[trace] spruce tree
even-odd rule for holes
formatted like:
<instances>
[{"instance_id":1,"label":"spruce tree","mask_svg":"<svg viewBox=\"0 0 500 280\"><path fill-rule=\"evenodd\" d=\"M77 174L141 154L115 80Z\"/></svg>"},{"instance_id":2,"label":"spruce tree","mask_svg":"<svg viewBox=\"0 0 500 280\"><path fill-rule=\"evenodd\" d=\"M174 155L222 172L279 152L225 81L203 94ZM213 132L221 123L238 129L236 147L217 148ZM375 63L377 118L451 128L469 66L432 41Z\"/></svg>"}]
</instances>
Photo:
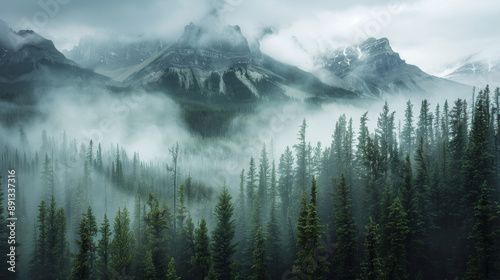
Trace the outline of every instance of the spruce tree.
<instances>
[{"instance_id":1,"label":"spruce tree","mask_svg":"<svg viewBox=\"0 0 500 280\"><path fill-rule=\"evenodd\" d=\"M168 211L164 206L161 210L157 199L150 192L148 202L149 210L144 219L146 226L146 248L144 249L151 251L153 264L157 275L165 275L168 261L167 254L167 249L170 238L167 232L169 228Z\"/></svg>"},{"instance_id":2,"label":"spruce tree","mask_svg":"<svg viewBox=\"0 0 500 280\"><path fill-rule=\"evenodd\" d=\"M335 218L334 222L335 234L335 238L337 245L334 257L334 271L337 279L354 279L357 271L356 251L358 247L356 235L356 226L352 214L352 205L350 195L350 188L346 183L346 179L343 173L339 184L338 184L336 192L334 196L335 202L334 206L335 210Z\"/></svg>"},{"instance_id":3,"label":"spruce tree","mask_svg":"<svg viewBox=\"0 0 500 280\"><path fill-rule=\"evenodd\" d=\"M192 270L196 280L204 280L208 275L211 268L213 269L212 263L212 259L210 249L210 239L208 235L208 231L205 219L202 217L199 227L195 230L196 234L195 239L195 255L192 261Z\"/></svg>"},{"instance_id":4,"label":"spruce tree","mask_svg":"<svg viewBox=\"0 0 500 280\"><path fill-rule=\"evenodd\" d=\"M252 280L266 280L270 279L268 271L267 264L269 259L267 255L266 248L266 239L263 233L261 228L259 227L256 233L255 237L255 241L253 254L253 258L251 270L252 272L250 278Z\"/></svg>"},{"instance_id":5,"label":"spruce tree","mask_svg":"<svg viewBox=\"0 0 500 280\"><path fill-rule=\"evenodd\" d=\"M99 276L101 280L107 280L111 279L110 268L110 252L111 236L112 234L109 221L106 214L104 214L104 219L99 230L101 234L101 238L98 242L97 251L99 258L96 262L97 271Z\"/></svg>"},{"instance_id":6,"label":"spruce tree","mask_svg":"<svg viewBox=\"0 0 500 280\"><path fill-rule=\"evenodd\" d=\"M397 280L407 278L406 261L407 251L406 247L407 235L409 230L407 216L399 198L397 196L389 208L388 218L385 233L389 243L388 252L385 259L384 270L387 278Z\"/></svg>"},{"instance_id":7,"label":"spruce tree","mask_svg":"<svg viewBox=\"0 0 500 280\"><path fill-rule=\"evenodd\" d=\"M175 261L172 257L168 265L168 268L166 276L166 280L180 280L181 278L182 277L178 277L175 268Z\"/></svg>"},{"instance_id":8,"label":"spruce tree","mask_svg":"<svg viewBox=\"0 0 500 280\"><path fill-rule=\"evenodd\" d=\"M383 263L382 258L379 253L380 237L378 231L378 224L374 223L370 217L370 222L366 225L365 230L365 234L366 238L365 243L365 259L361 266L361 280L384 280L384 271L382 265Z\"/></svg>"},{"instance_id":9,"label":"spruce tree","mask_svg":"<svg viewBox=\"0 0 500 280\"><path fill-rule=\"evenodd\" d=\"M55 262L57 265L55 276L55 279L68 279L70 275L71 270L70 255L69 244L66 237L67 230L66 223L66 217L65 213L64 208L60 208L56 214L56 240L54 249L53 249L55 257Z\"/></svg>"},{"instance_id":10,"label":"spruce tree","mask_svg":"<svg viewBox=\"0 0 500 280\"><path fill-rule=\"evenodd\" d=\"M49 279L48 270L48 266L47 261L49 253L49 250L47 242L48 232L47 224L48 216L47 207L45 201L43 199L38 207L39 213L37 217L36 228L39 231L37 236L35 232L35 243L34 250L32 254L31 269L30 273L32 279Z\"/></svg>"},{"instance_id":11,"label":"spruce tree","mask_svg":"<svg viewBox=\"0 0 500 280\"><path fill-rule=\"evenodd\" d=\"M145 254L143 267L144 267L143 279L146 280L156 280L156 275L157 275L155 267L153 263L152 256L152 254L150 250L147 250Z\"/></svg>"},{"instance_id":12,"label":"spruce tree","mask_svg":"<svg viewBox=\"0 0 500 280\"><path fill-rule=\"evenodd\" d=\"M494 275L498 276L498 273L495 273L495 261L496 257L495 248L495 240L498 233L494 228L496 217L493 213L493 208L489 196L490 191L487 186L485 181L481 187L481 192L480 197L474 209L474 225L469 238L474 241L474 250L472 254L470 254L467 264L467 269L464 276L464 279L493 279Z\"/></svg>"},{"instance_id":13,"label":"spruce tree","mask_svg":"<svg viewBox=\"0 0 500 280\"><path fill-rule=\"evenodd\" d=\"M92 212L92 208L89 206L86 213L82 214L82 218L80 222L78 231L77 232L79 239L75 240L78 248L78 252L73 261L73 267L71 275L71 279L89 279L92 275L92 258L93 250L95 246L93 239L97 232L97 227L95 217Z\"/></svg>"},{"instance_id":14,"label":"spruce tree","mask_svg":"<svg viewBox=\"0 0 500 280\"><path fill-rule=\"evenodd\" d=\"M216 226L212 234L212 240L213 264L215 272L218 273L221 280L230 280L230 266L232 257L236 250L236 244L232 244L236 228L236 224L233 218L234 206L231 202L232 198L227 188L224 186L222 191L219 196L219 200L214 210L216 221Z\"/></svg>"},{"instance_id":15,"label":"spruce tree","mask_svg":"<svg viewBox=\"0 0 500 280\"><path fill-rule=\"evenodd\" d=\"M311 196L309 204L307 204L306 194L304 192L301 204L302 206L299 216L297 226L298 231L297 240L297 246L301 249L298 253L292 273L300 279L324 279L325 275L329 270L327 261L325 258L326 253L324 248L320 242L322 234L321 227L317 213L317 191L315 177L312 178Z\"/></svg>"},{"instance_id":16,"label":"spruce tree","mask_svg":"<svg viewBox=\"0 0 500 280\"><path fill-rule=\"evenodd\" d=\"M110 267L114 274L118 274L119 275L124 274L129 275L131 274L132 254L134 243L132 232L130 230L130 222L129 213L125 205L122 211L119 208L115 219L113 229L114 237L110 245L110 254L111 258Z\"/></svg>"},{"instance_id":17,"label":"spruce tree","mask_svg":"<svg viewBox=\"0 0 500 280\"><path fill-rule=\"evenodd\" d=\"M269 264L270 275L273 280L280 277L283 270L282 267L282 261L283 255L281 247L281 238L280 240L281 233L279 227L275 203L271 204L271 210L270 219L267 226L267 246L270 259Z\"/></svg>"},{"instance_id":18,"label":"spruce tree","mask_svg":"<svg viewBox=\"0 0 500 280\"><path fill-rule=\"evenodd\" d=\"M192 221L191 215L188 213L186 220L185 226L181 230L181 232L179 236L180 240L179 273L182 278L191 278L189 272L191 266L190 262L195 255L195 244L194 225Z\"/></svg>"}]
</instances>

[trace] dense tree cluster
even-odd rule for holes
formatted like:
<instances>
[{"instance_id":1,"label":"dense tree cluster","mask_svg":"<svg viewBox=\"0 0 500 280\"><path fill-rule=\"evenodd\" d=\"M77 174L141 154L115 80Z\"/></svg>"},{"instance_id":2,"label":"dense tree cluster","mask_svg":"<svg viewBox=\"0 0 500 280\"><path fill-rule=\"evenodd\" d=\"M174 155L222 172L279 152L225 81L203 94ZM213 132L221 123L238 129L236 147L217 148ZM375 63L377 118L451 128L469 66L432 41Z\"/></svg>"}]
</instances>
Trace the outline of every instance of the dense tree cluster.
<instances>
[{"instance_id":1,"label":"dense tree cluster","mask_svg":"<svg viewBox=\"0 0 500 280\"><path fill-rule=\"evenodd\" d=\"M64 134L55 139L43 131L40 149L31 148L21 126L20 137L26 148L23 152L6 146L0 157L2 167L15 166L26 175L17 199L25 203L27 192L35 192L40 199L35 215L19 208L20 220L34 220L34 224L21 224L21 229L33 235L25 237L24 252L20 257L31 268L22 276L34 279L152 279L427 279L498 279L499 220L500 122L500 89L492 93L487 87L480 91L471 105L460 99L451 104L437 105L434 113L428 100L422 100L419 116L414 116L414 105L408 100L402 125L397 129L395 114L386 102L377 120L376 130L370 131L366 112L361 118L358 132L354 132L353 121L342 114L335 124L331 144L309 142L306 119L299 127L296 143L288 147L275 159L271 147L264 145L259 155L250 158L239 175L239 186L220 185L216 200L212 202L213 189L181 172L182 160L186 154L181 143L171 148L172 163L168 165L141 161L137 152L130 158L126 150L117 145L106 148L91 141L79 147ZM6 236L5 226L0 226L0 240ZM0 223L6 224L6 215L1 212ZM122 201L136 200L132 208ZM37 188L28 188L29 183L37 183ZM8 279L4 272L0 272L0 278Z\"/></svg>"}]
</instances>

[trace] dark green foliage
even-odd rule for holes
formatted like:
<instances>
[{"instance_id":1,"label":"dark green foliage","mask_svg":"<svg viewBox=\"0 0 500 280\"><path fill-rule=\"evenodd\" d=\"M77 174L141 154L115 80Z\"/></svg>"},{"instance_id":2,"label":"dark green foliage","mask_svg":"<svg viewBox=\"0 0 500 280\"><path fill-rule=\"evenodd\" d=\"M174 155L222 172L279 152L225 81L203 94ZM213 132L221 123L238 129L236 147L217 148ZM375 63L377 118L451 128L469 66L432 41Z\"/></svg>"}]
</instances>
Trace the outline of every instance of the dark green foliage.
<instances>
[{"instance_id":1,"label":"dark green foliage","mask_svg":"<svg viewBox=\"0 0 500 280\"><path fill-rule=\"evenodd\" d=\"M241 276L240 278L239 262L236 260L232 262L231 267L231 280L240 280Z\"/></svg>"},{"instance_id":2,"label":"dark green foliage","mask_svg":"<svg viewBox=\"0 0 500 280\"><path fill-rule=\"evenodd\" d=\"M295 180L296 190L299 192L306 190L308 178L307 172L308 158L307 154L306 131L307 125L305 119L304 119L301 126L298 135L299 144L294 145L296 152L296 158L297 156L296 162L297 164L295 174Z\"/></svg>"},{"instance_id":3,"label":"dark green foliage","mask_svg":"<svg viewBox=\"0 0 500 280\"><path fill-rule=\"evenodd\" d=\"M168 215L168 209L164 208L160 210L160 207L157 199L150 193L148 203L149 211L144 218L146 226L146 250L151 251L153 264L157 275L165 275L168 261L167 254L167 248L170 237L167 232L169 228Z\"/></svg>"},{"instance_id":4,"label":"dark green foliage","mask_svg":"<svg viewBox=\"0 0 500 280\"><path fill-rule=\"evenodd\" d=\"M111 257L110 268L114 273L130 275L131 273L132 255L134 244L134 239L131 231L130 230L130 223L129 212L125 206L121 212L119 208L115 218L113 230L114 234L114 237L111 243L109 252Z\"/></svg>"},{"instance_id":5,"label":"dark green foliage","mask_svg":"<svg viewBox=\"0 0 500 280\"><path fill-rule=\"evenodd\" d=\"M384 263L384 271L388 279L404 279L407 277L406 262L407 251L406 246L408 232L409 232L407 215L401 203L400 199L397 196L388 210L388 217L385 233L389 243L386 257Z\"/></svg>"},{"instance_id":6,"label":"dark green foliage","mask_svg":"<svg viewBox=\"0 0 500 280\"><path fill-rule=\"evenodd\" d=\"M316 182L313 176L312 180L311 195L310 201L307 205L307 198L305 192L303 196L301 204L302 204L297 224L298 233L297 238L297 245L300 249L296 258L292 273L300 279L324 279L325 275L329 270L327 261L325 258L326 253L322 244L320 243L322 235L321 225L317 216L317 195Z\"/></svg>"},{"instance_id":7,"label":"dark green foliage","mask_svg":"<svg viewBox=\"0 0 500 280\"><path fill-rule=\"evenodd\" d=\"M214 210L216 221L216 226L212 234L212 238L213 266L216 273L219 274L219 279L224 280L230 280L230 266L232 257L236 250L236 244L232 244L236 228L236 224L233 218L234 207L231 201L232 198L227 188L224 186L222 191L219 196L219 200Z\"/></svg>"},{"instance_id":8,"label":"dark green foliage","mask_svg":"<svg viewBox=\"0 0 500 280\"><path fill-rule=\"evenodd\" d=\"M32 254L31 269L30 273L32 279L48 279L48 266L47 261L49 253L48 240L48 230L47 226L48 216L47 207L45 201L43 199L38 207L39 213L37 217L36 227L38 234L37 235L35 230L35 242L34 249Z\"/></svg>"},{"instance_id":9,"label":"dark green foliage","mask_svg":"<svg viewBox=\"0 0 500 280\"><path fill-rule=\"evenodd\" d=\"M494 279L494 275L498 276L494 263L496 255L495 248L495 239L499 232L493 229L496 217L493 213L493 208L489 196L490 189L489 191L485 182L481 187L481 192L480 197L474 209L474 224L471 235L469 237L474 243L474 252L468 257L467 268L464 279Z\"/></svg>"},{"instance_id":10,"label":"dark green foliage","mask_svg":"<svg viewBox=\"0 0 500 280\"><path fill-rule=\"evenodd\" d=\"M190 214L188 214L185 224L181 231L179 235L179 243L180 241L179 247L180 251L179 264L179 273L181 277L186 278L190 277L189 271L191 267L191 260L195 255L195 244L194 225Z\"/></svg>"},{"instance_id":11,"label":"dark green foliage","mask_svg":"<svg viewBox=\"0 0 500 280\"><path fill-rule=\"evenodd\" d=\"M150 250L147 250L144 258L144 262L143 266L144 268L143 279L146 280L156 280L156 275L157 275L155 267L153 263L152 254Z\"/></svg>"},{"instance_id":12,"label":"dark green foliage","mask_svg":"<svg viewBox=\"0 0 500 280\"><path fill-rule=\"evenodd\" d=\"M175 268L175 261L172 257L168 265L168 270L166 276L166 280L179 280L182 278L178 276L177 275Z\"/></svg>"},{"instance_id":13,"label":"dark green foliage","mask_svg":"<svg viewBox=\"0 0 500 280\"><path fill-rule=\"evenodd\" d=\"M78 248L78 252L73 261L73 267L71 275L71 279L89 279L92 275L92 270L93 266L92 259L93 252L95 245L93 239L97 233L97 225L95 219L95 217L92 212L92 209L89 205L87 212L82 215L82 219L79 225L79 228L77 233L79 237L75 242Z\"/></svg>"},{"instance_id":14,"label":"dark green foliage","mask_svg":"<svg viewBox=\"0 0 500 280\"><path fill-rule=\"evenodd\" d=\"M110 270L110 256L111 236L112 234L110 224L106 214L104 214L104 219L99 230L101 234L101 238L98 242L97 249L97 254L99 258L96 262L97 271L99 278L103 280L107 280L111 279Z\"/></svg>"},{"instance_id":15,"label":"dark green foliage","mask_svg":"<svg viewBox=\"0 0 500 280\"><path fill-rule=\"evenodd\" d=\"M384 280L383 260L379 253L380 241L380 236L378 230L378 224L374 223L371 218L370 221L365 228L365 234L366 238L365 243L365 259L361 266L361 280Z\"/></svg>"},{"instance_id":16,"label":"dark green foliage","mask_svg":"<svg viewBox=\"0 0 500 280\"><path fill-rule=\"evenodd\" d=\"M210 250L210 239L208 235L208 231L205 220L206 219L202 218L199 227L195 231L196 234L195 239L195 255L192 261L192 271L195 280L204 280L208 275L210 269L213 269L212 262L212 258Z\"/></svg>"},{"instance_id":17,"label":"dark green foliage","mask_svg":"<svg viewBox=\"0 0 500 280\"><path fill-rule=\"evenodd\" d=\"M252 271L250 279L253 280L266 280L270 279L267 266L269 259L267 255L266 248L266 239L263 233L261 228L259 228L256 233L255 237L255 241L253 255L253 262L251 269Z\"/></svg>"},{"instance_id":18,"label":"dark green foliage","mask_svg":"<svg viewBox=\"0 0 500 280\"><path fill-rule=\"evenodd\" d=\"M282 266L282 257L283 255L281 247L281 240L280 236L282 236L279 228L276 210L275 203L272 203L271 210L270 219L267 226L267 242L268 254L270 258L269 265L269 273L272 279L277 279L284 270Z\"/></svg>"},{"instance_id":19,"label":"dark green foliage","mask_svg":"<svg viewBox=\"0 0 500 280\"><path fill-rule=\"evenodd\" d=\"M350 188L346 183L346 179L343 173L339 184L338 184L336 192L333 197L335 201L334 205L335 211L335 217L334 222L336 249L334 257L334 271L337 279L354 279L357 271L357 267L356 252L358 247L356 233L356 226L352 214L352 205L350 195Z\"/></svg>"}]
</instances>

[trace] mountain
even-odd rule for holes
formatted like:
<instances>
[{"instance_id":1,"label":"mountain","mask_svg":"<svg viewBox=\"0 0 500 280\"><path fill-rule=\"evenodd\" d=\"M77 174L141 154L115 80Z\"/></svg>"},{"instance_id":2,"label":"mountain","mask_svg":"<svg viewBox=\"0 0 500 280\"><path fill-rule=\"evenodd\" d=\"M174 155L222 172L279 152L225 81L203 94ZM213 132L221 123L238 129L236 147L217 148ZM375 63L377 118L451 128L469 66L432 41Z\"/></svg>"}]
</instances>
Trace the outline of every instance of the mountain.
<instances>
[{"instance_id":1,"label":"mountain","mask_svg":"<svg viewBox=\"0 0 500 280\"><path fill-rule=\"evenodd\" d=\"M472 86L483 88L488 84L493 87L500 87L500 54L496 51L484 51L467 57L458 61L446 64L436 69L437 75L444 78Z\"/></svg>"},{"instance_id":2,"label":"mountain","mask_svg":"<svg viewBox=\"0 0 500 280\"><path fill-rule=\"evenodd\" d=\"M337 98L348 98L357 97L357 94L344 89L324 84L315 76L296 67L281 63L261 53L258 44L249 44L238 26L225 26L212 22L211 24L201 25L190 24L186 26L183 34L178 41L135 67L135 72L124 81L125 85L165 91L179 99L202 100L238 101L245 102L259 100L283 100L296 99L331 100Z\"/></svg>"},{"instance_id":3,"label":"mountain","mask_svg":"<svg viewBox=\"0 0 500 280\"><path fill-rule=\"evenodd\" d=\"M16 84L16 83L41 81L46 82L65 82L82 81L92 79L103 81L108 80L104 77L96 74L91 71L82 68L72 61L67 59L63 54L56 49L52 41L46 39L34 32L29 30L22 30L16 33L8 27L6 23L0 20L0 83L7 84Z\"/></svg>"},{"instance_id":4,"label":"mountain","mask_svg":"<svg viewBox=\"0 0 500 280\"><path fill-rule=\"evenodd\" d=\"M86 36L80 39L79 44L69 51L62 51L66 56L80 65L86 68L94 70L95 72L109 77L119 82L121 82L130 75L130 69L148 59L164 49L168 45L162 40L146 40L138 42L125 42L119 41L99 40L91 36Z\"/></svg>"},{"instance_id":5,"label":"mountain","mask_svg":"<svg viewBox=\"0 0 500 280\"><path fill-rule=\"evenodd\" d=\"M322 56L318 58L321 64L323 72L322 79L369 97L381 97L405 93L436 93L442 89L470 90L469 88L460 84L430 75L424 72L416 66L408 64L402 59L399 54L393 51L387 38L376 39L370 38L360 44L348 47L343 49L339 49Z\"/></svg>"}]
</instances>

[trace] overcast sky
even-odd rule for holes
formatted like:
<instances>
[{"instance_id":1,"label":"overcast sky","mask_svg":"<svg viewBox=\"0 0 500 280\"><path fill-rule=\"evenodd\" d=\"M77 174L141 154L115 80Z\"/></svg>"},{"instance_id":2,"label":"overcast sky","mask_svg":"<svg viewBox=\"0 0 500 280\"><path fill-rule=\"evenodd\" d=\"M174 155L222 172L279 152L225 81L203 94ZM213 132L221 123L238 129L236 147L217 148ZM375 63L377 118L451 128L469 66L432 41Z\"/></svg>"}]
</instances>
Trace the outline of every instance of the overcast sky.
<instances>
[{"instance_id":1,"label":"overcast sky","mask_svg":"<svg viewBox=\"0 0 500 280\"><path fill-rule=\"evenodd\" d=\"M1 0L0 16L15 30L26 28L34 29L43 36L54 41L58 49L71 49L83 35L114 34L113 38L148 38L161 37L173 41L182 34L184 26L190 22L198 22L211 11L216 11L225 23L233 25L238 24L249 39L258 35L263 27L272 27L275 33L263 39L261 45L263 51L278 59L308 70L313 67L311 60L318 53L360 42L367 37L388 37L393 48L406 61L432 73L438 66L487 49L498 52L500 44L500 30L499 25L500 1L496 0L368 0L359 1L313 0L115 0Z\"/></svg>"}]
</instances>

